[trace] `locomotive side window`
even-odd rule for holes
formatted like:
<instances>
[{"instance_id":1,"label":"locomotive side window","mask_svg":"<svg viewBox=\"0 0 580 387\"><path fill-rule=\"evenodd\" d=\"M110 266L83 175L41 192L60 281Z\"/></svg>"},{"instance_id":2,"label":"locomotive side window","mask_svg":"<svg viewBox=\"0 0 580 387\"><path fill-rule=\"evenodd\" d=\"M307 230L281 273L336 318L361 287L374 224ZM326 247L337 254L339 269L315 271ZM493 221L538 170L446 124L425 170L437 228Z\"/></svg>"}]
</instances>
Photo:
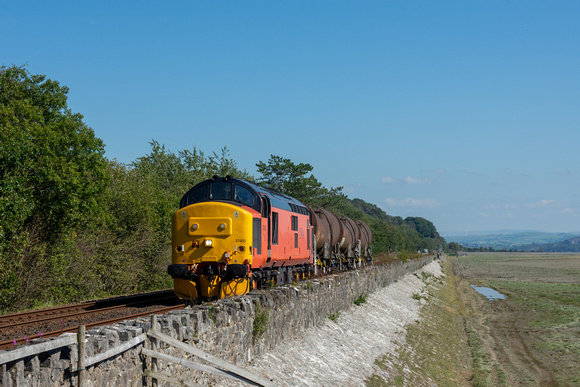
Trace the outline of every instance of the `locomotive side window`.
<instances>
[{"instance_id":1,"label":"locomotive side window","mask_svg":"<svg viewBox=\"0 0 580 387\"><path fill-rule=\"evenodd\" d=\"M210 199L217 200L231 200L231 183L227 182L213 182L211 185Z\"/></svg>"},{"instance_id":2,"label":"locomotive side window","mask_svg":"<svg viewBox=\"0 0 580 387\"><path fill-rule=\"evenodd\" d=\"M191 204L203 201L207 199L207 186L204 185L196 189L188 196L187 201L187 205L191 205Z\"/></svg>"},{"instance_id":3,"label":"locomotive side window","mask_svg":"<svg viewBox=\"0 0 580 387\"><path fill-rule=\"evenodd\" d=\"M247 205L251 207L253 207L255 202L255 198L254 196L249 190L242 186L238 185L235 186L235 191L234 200L242 203Z\"/></svg>"},{"instance_id":4,"label":"locomotive side window","mask_svg":"<svg viewBox=\"0 0 580 387\"><path fill-rule=\"evenodd\" d=\"M272 244L277 245L278 243L278 213L276 212L272 212Z\"/></svg>"}]
</instances>

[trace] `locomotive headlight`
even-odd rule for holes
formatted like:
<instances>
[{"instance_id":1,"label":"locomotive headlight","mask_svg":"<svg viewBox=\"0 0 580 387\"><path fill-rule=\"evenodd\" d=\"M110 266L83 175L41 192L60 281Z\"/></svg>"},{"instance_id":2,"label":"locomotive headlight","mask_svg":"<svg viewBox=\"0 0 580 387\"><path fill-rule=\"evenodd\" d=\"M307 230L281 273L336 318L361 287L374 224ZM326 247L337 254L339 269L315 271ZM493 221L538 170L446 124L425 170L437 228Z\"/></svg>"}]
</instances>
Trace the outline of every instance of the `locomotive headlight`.
<instances>
[{"instance_id":1,"label":"locomotive headlight","mask_svg":"<svg viewBox=\"0 0 580 387\"><path fill-rule=\"evenodd\" d=\"M220 231L221 230L224 230L226 227L225 223L221 223L219 226Z\"/></svg>"},{"instance_id":2,"label":"locomotive headlight","mask_svg":"<svg viewBox=\"0 0 580 387\"><path fill-rule=\"evenodd\" d=\"M205 242L205 246L208 247L212 247L213 243L211 239L206 239Z\"/></svg>"}]
</instances>

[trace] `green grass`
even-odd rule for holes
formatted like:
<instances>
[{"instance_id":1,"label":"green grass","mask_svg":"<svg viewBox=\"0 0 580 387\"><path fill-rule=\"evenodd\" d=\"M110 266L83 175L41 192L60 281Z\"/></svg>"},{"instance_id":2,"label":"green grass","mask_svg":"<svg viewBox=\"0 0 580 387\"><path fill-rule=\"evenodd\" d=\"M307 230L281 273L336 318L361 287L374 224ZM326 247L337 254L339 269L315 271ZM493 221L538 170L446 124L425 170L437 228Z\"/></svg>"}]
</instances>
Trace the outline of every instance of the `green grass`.
<instances>
[{"instance_id":1,"label":"green grass","mask_svg":"<svg viewBox=\"0 0 580 387\"><path fill-rule=\"evenodd\" d=\"M374 375L365 381L367 387L380 387L387 386L386 382L385 381L381 376L377 375Z\"/></svg>"},{"instance_id":2,"label":"green grass","mask_svg":"<svg viewBox=\"0 0 580 387\"><path fill-rule=\"evenodd\" d=\"M364 293L362 293L358 298L354 300L354 304L358 306L360 306L365 303L366 303L367 299L367 295Z\"/></svg>"},{"instance_id":3,"label":"green grass","mask_svg":"<svg viewBox=\"0 0 580 387\"><path fill-rule=\"evenodd\" d=\"M549 358L558 360L553 364L556 380L562 384L580 385L580 367L572 367L574 363L578 364L580 357L580 284L556 283L513 282L493 280L489 282L491 286L503 293L525 310L528 311L528 324L531 329L541 332L532 343L533 350Z\"/></svg>"},{"instance_id":4,"label":"green grass","mask_svg":"<svg viewBox=\"0 0 580 387\"><path fill-rule=\"evenodd\" d=\"M535 253L523 254L496 253L494 254L489 253L487 254L469 254L468 256L459 258L457 262L464 267L466 274L473 278L500 279L507 281L517 281L561 283L578 283L580 280L580 255L568 254L545 254Z\"/></svg>"},{"instance_id":5,"label":"green grass","mask_svg":"<svg viewBox=\"0 0 580 387\"><path fill-rule=\"evenodd\" d=\"M253 326L253 341L255 342L263 337L268 328L269 322L269 309L267 308L263 310L259 307L258 307L254 317Z\"/></svg>"},{"instance_id":6,"label":"green grass","mask_svg":"<svg viewBox=\"0 0 580 387\"><path fill-rule=\"evenodd\" d=\"M215 324L217 323L216 308L216 307L212 305L213 306L209 306L208 311L208 316L211 321Z\"/></svg>"}]
</instances>

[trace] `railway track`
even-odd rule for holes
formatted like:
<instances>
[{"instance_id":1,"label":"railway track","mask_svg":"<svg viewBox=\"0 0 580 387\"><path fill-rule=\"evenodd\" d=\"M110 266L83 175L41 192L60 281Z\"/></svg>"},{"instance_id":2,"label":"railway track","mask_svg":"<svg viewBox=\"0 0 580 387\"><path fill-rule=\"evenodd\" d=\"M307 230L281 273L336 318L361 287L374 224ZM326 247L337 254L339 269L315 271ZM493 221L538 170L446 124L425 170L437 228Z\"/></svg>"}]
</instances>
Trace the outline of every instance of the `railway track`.
<instances>
[{"instance_id":1,"label":"railway track","mask_svg":"<svg viewBox=\"0 0 580 387\"><path fill-rule=\"evenodd\" d=\"M181 309L185 306L174 294L172 290L94 301L71 305L0 316L0 350L28 343L32 339L54 337L66 332L76 332L80 325L85 325L87 329L98 326L103 326L155 313L165 313L171 310Z\"/></svg>"}]
</instances>

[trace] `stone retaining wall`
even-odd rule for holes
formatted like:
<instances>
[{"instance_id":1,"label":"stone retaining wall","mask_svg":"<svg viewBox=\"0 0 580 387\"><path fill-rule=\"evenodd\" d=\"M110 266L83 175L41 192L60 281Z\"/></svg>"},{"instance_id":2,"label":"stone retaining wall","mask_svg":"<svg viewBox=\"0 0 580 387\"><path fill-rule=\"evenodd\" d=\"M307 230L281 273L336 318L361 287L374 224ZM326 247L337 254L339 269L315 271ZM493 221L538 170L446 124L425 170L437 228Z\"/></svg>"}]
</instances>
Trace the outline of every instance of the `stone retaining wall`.
<instances>
[{"instance_id":1,"label":"stone retaining wall","mask_svg":"<svg viewBox=\"0 0 580 387\"><path fill-rule=\"evenodd\" d=\"M371 293L416 270L431 261L434 257L425 257L420 260L368 267L359 270L302 282L298 285L274 288L266 291L254 291L245 296L222 300L158 316L158 322L161 332L229 362L239 365L247 364L286 340L338 313L351 307L357 298ZM76 344L0 366L0 386L78 386L77 367L78 350ZM140 355L142 343L122 354L88 367L85 373L86 386L137 386L150 385L151 380L142 375L151 360ZM149 330L151 323L148 317L87 331L86 358L104 352ZM216 381L214 376L185 368L177 365L159 361L158 367L159 371L190 382L209 385ZM158 350L166 354L182 358L192 357L180 350L161 343ZM160 386L170 385L159 381Z\"/></svg>"}]
</instances>

